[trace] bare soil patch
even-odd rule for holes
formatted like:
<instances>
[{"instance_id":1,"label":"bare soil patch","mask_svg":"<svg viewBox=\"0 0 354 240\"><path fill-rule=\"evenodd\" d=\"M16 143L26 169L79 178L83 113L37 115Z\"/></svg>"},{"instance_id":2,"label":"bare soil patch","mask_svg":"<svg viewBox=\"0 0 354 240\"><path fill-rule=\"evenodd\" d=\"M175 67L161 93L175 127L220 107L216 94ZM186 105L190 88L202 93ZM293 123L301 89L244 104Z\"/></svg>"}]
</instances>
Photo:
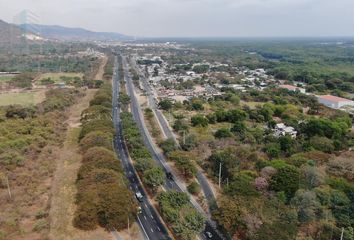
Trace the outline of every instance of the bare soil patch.
<instances>
[{"instance_id":1,"label":"bare soil patch","mask_svg":"<svg viewBox=\"0 0 354 240\"><path fill-rule=\"evenodd\" d=\"M97 80L103 80L103 76L105 71L105 67L108 61L108 57L106 56L104 56L101 60L101 62L97 72L94 79Z\"/></svg>"}]
</instances>

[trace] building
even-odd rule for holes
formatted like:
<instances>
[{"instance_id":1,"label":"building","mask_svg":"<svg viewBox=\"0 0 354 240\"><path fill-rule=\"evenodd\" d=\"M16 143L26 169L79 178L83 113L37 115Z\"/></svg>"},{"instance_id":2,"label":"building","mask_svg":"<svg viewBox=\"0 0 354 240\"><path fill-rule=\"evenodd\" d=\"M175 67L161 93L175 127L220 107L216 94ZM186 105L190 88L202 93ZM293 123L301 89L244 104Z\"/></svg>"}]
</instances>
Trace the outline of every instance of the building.
<instances>
[{"instance_id":1,"label":"building","mask_svg":"<svg viewBox=\"0 0 354 240\"><path fill-rule=\"evenodd\" d=\"M354 101L347 99L335 96L329 95L319 95L321 96L316 96L319 102L320 103L326 106L331 108L338 109L344 106L354 106Z\"/></svg>"},{"instance_id":2,"label":"building","mask_svg":"<svg viewBox=\"0 0 354 240\"><path fill-rule=\"evenodd\" d=\"M297 134L297 132L293 127L287 126L283 123L278 123L280 124L276 124L274 131L274 136L278 137L282 136L289 135L293 138L296 138Z\"/></svg>"},{"instance_id":3,"label":"building","mask_svg":"<svg viewBox=\"0 0 354 240\"><path fill-rule=\"evenodd\" d=\"M304 88L298 87L291 85L279 85L280 88L289 90L290 91L298 91L302 93L306 93L306 90Z\"/></svg>"}]
</instances>

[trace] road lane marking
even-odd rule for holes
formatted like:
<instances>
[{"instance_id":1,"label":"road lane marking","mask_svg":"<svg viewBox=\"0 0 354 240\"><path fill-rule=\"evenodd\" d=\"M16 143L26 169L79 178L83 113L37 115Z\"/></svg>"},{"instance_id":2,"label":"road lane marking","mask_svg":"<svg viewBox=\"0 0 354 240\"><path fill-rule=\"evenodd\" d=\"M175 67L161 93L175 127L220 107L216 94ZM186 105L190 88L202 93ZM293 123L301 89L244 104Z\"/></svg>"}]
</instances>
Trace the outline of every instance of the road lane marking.
<instances>
[{"instance_id":1,"label":"road lane marking","mask_svg":"<svg viewBox=\"0 0 354 240\"><path fill-rule=\"evenodd\" d=\"M158 228L157 226L158 231L162 232L161 231L159 227Z\"/></svg>"},{"instance_id":2,"label":"road lane marking","mask_svg":"<svg viewBox=\"0 0 354 240\"><path fill-rule=\"evenodd\" d=\"M150 229L152 233L153 232L154 232L152 228Z\"/></svg>"},{"instance_id":3,"label":"road lane marking","mask_svg":"<svg viewBox=\"0 0 354 240\"><path fill-rule=\"evenodd\" d=\"M147 220L147 218L144 214L144 219Z\"/></svg>"},{"instance_id":4,"label":"road lane marking","mask_svg":"<svg viewBox=\"0 0 354 240\"><path fill-rule=\"evenodd\" d=\"M144 227L143 226L143 225L138 215L138 220L142 229L143 229L143 231L145 234L148 240L150 240L150 238L149 238L147 233Z\"/></svg>"}]
</instances>

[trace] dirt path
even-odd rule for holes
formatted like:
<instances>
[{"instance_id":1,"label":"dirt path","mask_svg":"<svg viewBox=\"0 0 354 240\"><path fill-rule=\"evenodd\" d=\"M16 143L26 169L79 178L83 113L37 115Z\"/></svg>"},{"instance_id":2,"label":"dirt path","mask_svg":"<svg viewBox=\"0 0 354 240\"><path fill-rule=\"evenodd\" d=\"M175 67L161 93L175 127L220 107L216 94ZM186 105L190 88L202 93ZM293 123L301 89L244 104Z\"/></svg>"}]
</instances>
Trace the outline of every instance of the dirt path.
<instances>
[{"instance_id":1,"label":"dirt path","mask_svg":"<svg viewBox=\"0 0 354 240\"><path fill-rule=\"evenodd\" d=\"M104 73L106 64L107 64L108 58L109 57L105 56L101 59L101 62L97 72L94 79L97 80L102 80L103 78Z\"/></svg>"},{"instance_id":2,"label":"dirt path","mask_svg":"<svg viewBox=\"0 0 354 240\"><path fill-rule=\"evenodd\" d=\"M69 109L69 116L67 121L66 122L69 126L71 128L75 128L80 126L81 125L80 121L81 117L81 112L85 109L89 107L89 101L93 99L94 95L97 91L97 89L90 89L86 90L86 95L81 99L80 99L78 103L73 106Z\"/></svg>"},{"instance_id":3,"label":"dirt path","mask_svg":"<svg viewBox=\"0 0 354 240\"><path fill-rule=\"evenodd\" d=\"M83 239L90 240L109 240L113 239L111 234L105 231L101 228L88 232L78 230L72 226L72 222L75 210L75 202L76 188L75 183L77 176L77 172L81 164L81 156L78 152L78 138L80 131L80 115L83 110L88 107L89 101L93 98L94 94L97 90L87 90L86 96L79 100L79 102L70 108L68 121L69 127L66 134L66 140L63 147L60 150L59 157L57 160L57 166L52 184L52 193L50 213L50 228L49 239L54 240L79 240Z\"/></svg>"}]
</instances>

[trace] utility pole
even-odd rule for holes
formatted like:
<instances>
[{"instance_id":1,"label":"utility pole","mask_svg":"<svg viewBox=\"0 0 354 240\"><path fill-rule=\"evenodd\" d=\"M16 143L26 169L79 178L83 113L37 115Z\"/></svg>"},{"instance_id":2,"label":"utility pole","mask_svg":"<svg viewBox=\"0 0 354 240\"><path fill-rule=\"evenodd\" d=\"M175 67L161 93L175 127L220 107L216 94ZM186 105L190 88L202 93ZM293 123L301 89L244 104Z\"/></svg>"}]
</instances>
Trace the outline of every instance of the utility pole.
<instances>
[{"instance_id":1,"label":"utility pole","mask_svg":"<svg viewBox=\"0 0 354 240\"><path fill-rule=\"evenodd\" d=\"M183 130L183 143L185 146L185 130Z\"/></svg>"},{"instance_id":2,"label":"utility pole","mask_svg":"<svg viewBox=\"0 0 354 240\"><path fill-rule=\"evenodd\" d=\"M341 237L340 240L343 240L344 234L344 227L342 227Z\"/></svg>"},{"instance_id":3,"label":"utility pole","mask_svg":"<svg viewBox=\"0 0 354 240\"><path fill-rule=\"evenodd\" d=\"M221 188L221 170L222 164L220 161L219 170L219 188Z\"/></svg>"},{"instance_id":4,"label":"utility pole","mask_svg":"<svg viewBox=\"0 0 354 240\"><path fill-rule=\"evenodd\" d=\"M6 180L6 181L8 192L9 198L12 199L12 196L10 187L9 182L7 174L6 177L5 176Z\"/></svg>"},{"instance_id":5,"label":"utility pole","mask_svg":"<svg viewBox=\"0 0 354 240\"><path fill-rule=\"evenodd\" d=\"M129 215L128 217L128 229L129 239L131 240L130 228Z\"/></svg>"}]
</instances>

